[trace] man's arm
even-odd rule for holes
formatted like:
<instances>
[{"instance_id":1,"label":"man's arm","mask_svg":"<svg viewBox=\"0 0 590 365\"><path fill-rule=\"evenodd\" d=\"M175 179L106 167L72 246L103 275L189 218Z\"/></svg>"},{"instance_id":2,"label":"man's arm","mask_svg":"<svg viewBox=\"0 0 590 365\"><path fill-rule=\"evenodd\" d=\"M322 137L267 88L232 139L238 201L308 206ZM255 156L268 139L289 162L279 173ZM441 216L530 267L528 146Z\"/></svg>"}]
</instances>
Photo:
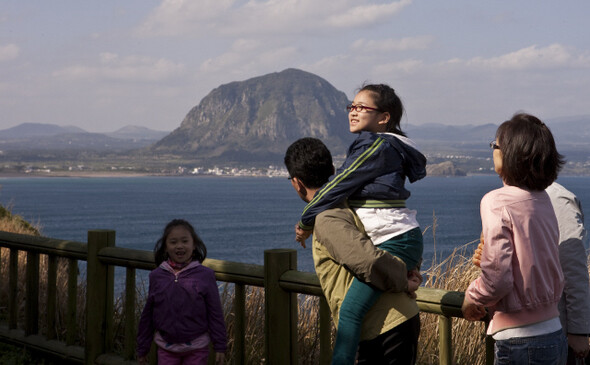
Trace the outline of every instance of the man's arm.
<instances>
[{"instance_id":1,"label":"man's arm","mask_svg":"<svg viewBox=\"0 0 590 365\"><path fill-rule=\"evenodd\" d=\"M559 257L564 275L565 283L564 292L565 308L561 308L565 313L567 320L567 333L572 334L580 334L587 335L590 331L590 292L587 260L584 243L587 233L584 226L584 218L580 203L573 194L564 188L553 186L547 189L558 220L560 233Z\"/></svg>"},{"instance_id":2,"label":"man's arm","mask_svg":"<svg viewBox=\"0 0 590 365\"><path fill-rule=\"evenodd\" d=\"M382 291L403 292L408 290L408 271L404 262L400 259L382 250L376 248L366 234L358 228L363 226L349 208L339 207L327 210L318 215L314 229L314 239L324 245L334 260L348 269L360 280L373 286Z\"/></svg>"}]
</instances>

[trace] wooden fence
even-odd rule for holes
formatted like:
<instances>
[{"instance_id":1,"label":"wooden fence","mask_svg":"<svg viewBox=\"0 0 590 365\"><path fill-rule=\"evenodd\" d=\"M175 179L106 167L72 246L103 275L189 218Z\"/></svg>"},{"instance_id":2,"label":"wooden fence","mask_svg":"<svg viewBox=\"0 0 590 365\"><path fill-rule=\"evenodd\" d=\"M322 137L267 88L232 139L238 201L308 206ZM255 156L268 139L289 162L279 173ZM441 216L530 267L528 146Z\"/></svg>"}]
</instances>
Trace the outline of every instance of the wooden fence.
<instances>
[{"instance_id":1,"label":"wooden fence","mask_svg":"<svg viewBox=\"0 0 590 365\"><path fill-rule=\"evenodd\" d=\"M0 325L0 342L21 346L69 363L84 364L134 364L136 329L136 270L151 270L155 268L152 252L115 247L115 230L94 230L88 232L88 243L0 232L0 247L9 248L8 267L8 302L7 315ZM234 284L234 321L233 355L236 364L245 364L246 286L265 287L265 355L267 364L297 364L297 293L320 297L320 364L329 364L331 357L331 323L330 312L315 274L297 271L296 251L289 249L265 250L263 266L210 259L203 263L215 271L217 280ZM452 364L452 317L461 317L462 292L420 288L417 301L421 311L439 315L439 364ZM114 330L113 326L115 267L125 268L124 314L124 347L122 353L114 354ZM85 321L77 319L78 277L79 260L86 263L86 302ZM44 315L46 334L39 331L40 310L39 306L40 270L40 255L47 255L46 292ZM19 252L26 252L24 321L19 327L18 310ZM57 257L68 259L66 298L56 297ZM65 341L56 341L56 309L58 301L67 305ZM75 345L76 332L82 329L78 326L84 326L84 346ZM486 363L493 363L493 352L488 341L486 345Z\"/></svg>"}]
</instances>

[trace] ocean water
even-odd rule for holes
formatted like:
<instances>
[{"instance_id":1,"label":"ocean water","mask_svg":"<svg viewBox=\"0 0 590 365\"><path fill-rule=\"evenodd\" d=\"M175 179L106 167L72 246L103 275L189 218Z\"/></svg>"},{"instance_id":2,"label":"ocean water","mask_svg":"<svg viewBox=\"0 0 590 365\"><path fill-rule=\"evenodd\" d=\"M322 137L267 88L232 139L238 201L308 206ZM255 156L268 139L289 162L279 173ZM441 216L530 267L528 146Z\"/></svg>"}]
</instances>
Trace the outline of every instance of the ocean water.
<instances>
[{"instance_id":1,"label":"ocean water","mask_svg":"<svg viewBox=\"0 0 590 365\"><path fill-rule=\"evenodd\" d=\"M192 223L208 248L208 258L258 264L263 264L263 250L274 248L295 248L298 252L298 269L313 272L311 249L302 249L294 239L294 227L305 205L294 192L288 180L283 178L215 177L136 177L114 178L54 178L33 177L29 178L0 178L0 204L40 227L44 236L86 242L88 229L112 229L116 231L116 246L147 250L152 250L166 223L175 218L184 218ZM445 257L455 248L477 240L480 234L479 203L485 193L502 185L497 175L459 177L431 177L407 186L412 193L407 206L418 211L418 219L424 232L425 265L433 258L435 251L438 258ZM583 208L590 207L590 177L560 177L558 181L578 195L582 202L588 202Z\"/></svg>"}]
</instances>

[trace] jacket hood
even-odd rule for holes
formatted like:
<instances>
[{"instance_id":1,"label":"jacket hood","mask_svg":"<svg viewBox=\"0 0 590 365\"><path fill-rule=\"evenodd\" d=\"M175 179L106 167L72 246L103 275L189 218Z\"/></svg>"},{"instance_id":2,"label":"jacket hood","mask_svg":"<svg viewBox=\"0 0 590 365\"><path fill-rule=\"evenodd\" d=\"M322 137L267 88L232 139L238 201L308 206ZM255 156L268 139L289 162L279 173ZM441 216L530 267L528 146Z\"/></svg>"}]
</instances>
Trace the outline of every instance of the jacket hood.
<instances>
[{"instance_id":1,"label":"jacket hood","mask_svg":"<svg viewBox=\"0 0 590 365\"><path fill-rule=\"evenodd\" d=\"M404 171L410 182L414 182L425 177L426 175L426 169L427 159L418 149L414 141L406 137L392 133L380 133L380 135L390 143L404 158Z\"/></svg>"}]
</instances>

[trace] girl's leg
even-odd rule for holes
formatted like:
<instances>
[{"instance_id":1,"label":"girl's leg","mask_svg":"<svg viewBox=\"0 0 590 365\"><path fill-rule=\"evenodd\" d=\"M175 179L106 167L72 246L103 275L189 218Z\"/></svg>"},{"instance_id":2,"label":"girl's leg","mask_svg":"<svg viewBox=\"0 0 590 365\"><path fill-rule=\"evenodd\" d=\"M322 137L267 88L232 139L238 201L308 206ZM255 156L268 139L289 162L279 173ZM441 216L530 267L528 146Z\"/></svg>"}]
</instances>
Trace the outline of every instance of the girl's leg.
<instances>
[{"instance_id":1,"label":"girl's leg","mask_svg":"<svg viewBox=\"0 0 590 365\"><path fill-rule=\"evenodd\" d=\"M207 365L209 353L209 347L207 347L200 349L195 350L183 355L183 360L182 365Z\"/></svg>"},{"instance_id":2,"label":"girl's leg","mask_svg":"<svg viewBox=\"0 0 590 365\"><path fill-rule=\"evenodd\" d=\"M182 365L182 358L179 354L168 351L165 350L159 347L158 346L157 352L158 364L161 365Z\"/></svg>"},{"instance_id":3,"label":"girl's leg","mask_svg":"<svg viewBox=\"0 0 590 365\"><path fill-rule=\"evenodd\" d=\"M377 290L355 278L352 283L340 307L338 325L334 349L333 353L332 364L339 365L354 364L358 346L362 321L365 315L381 295L381 291Z\"/></svg>"}]
</instances>

